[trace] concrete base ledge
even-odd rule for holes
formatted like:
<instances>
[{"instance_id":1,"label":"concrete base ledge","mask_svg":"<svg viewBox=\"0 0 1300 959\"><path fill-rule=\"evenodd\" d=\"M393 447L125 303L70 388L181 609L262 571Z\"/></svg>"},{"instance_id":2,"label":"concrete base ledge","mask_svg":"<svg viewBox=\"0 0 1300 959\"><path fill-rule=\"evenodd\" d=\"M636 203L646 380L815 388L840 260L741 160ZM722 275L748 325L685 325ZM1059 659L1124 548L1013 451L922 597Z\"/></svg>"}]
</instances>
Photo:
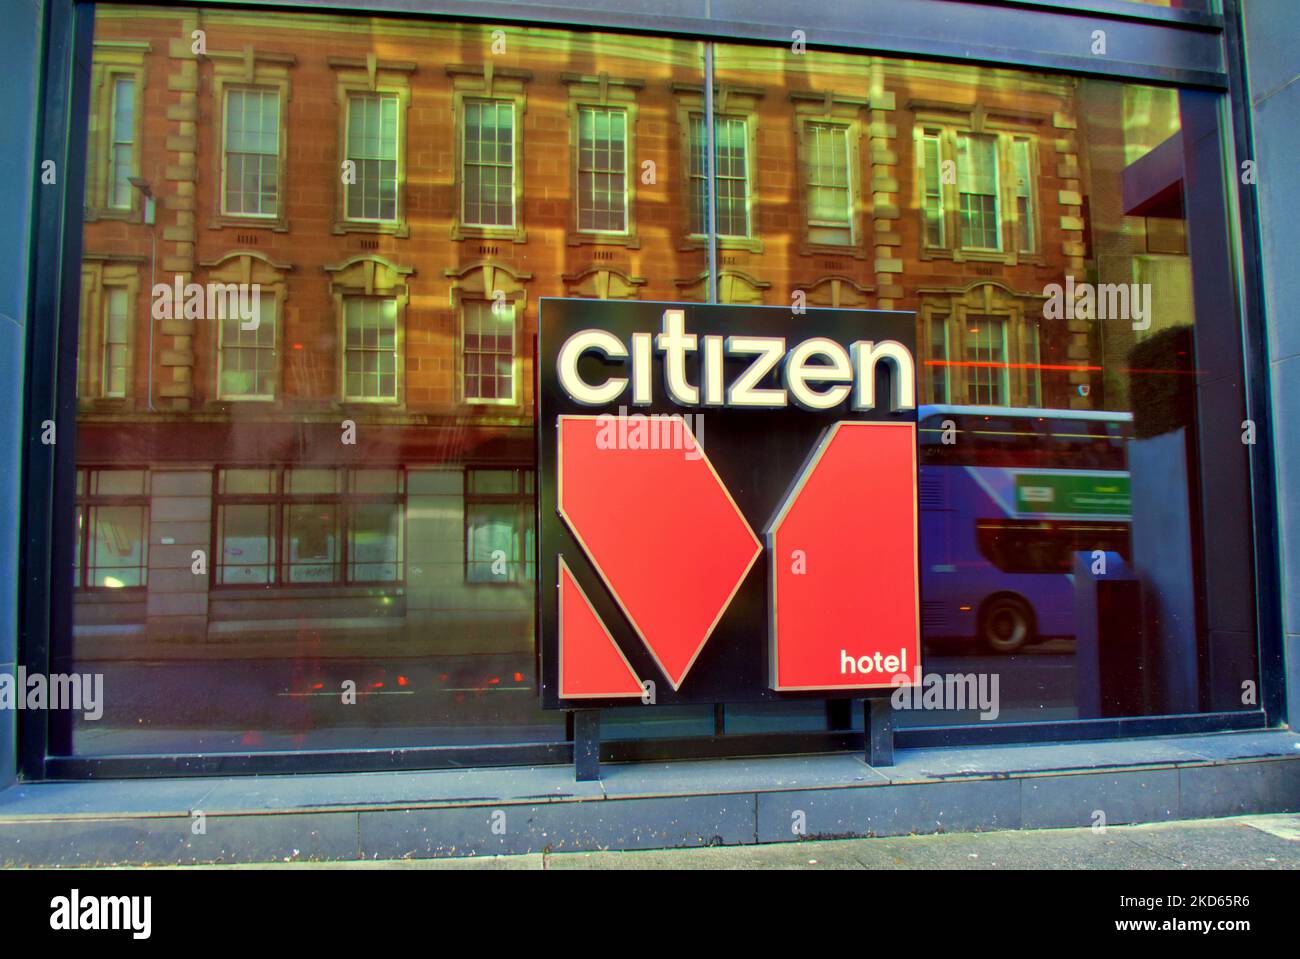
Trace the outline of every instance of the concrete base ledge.
<instances>
[{"instance_id":1,"label":"concrete base ledge","mask_svg":"<svg viewBox=\"0 0 1300 959\"><path fill-rule=\"evenodd\" d=\"M1126 824L1300 811L1300 736L1282 730L1085 743L899 750L894 767L872 768L848 754L605 766L600 782L576 783L568 766L414 772L18 784L0 793L0 866L206 863L423 858L784 842L814 839Z\"/></svg>"}]
</instances>

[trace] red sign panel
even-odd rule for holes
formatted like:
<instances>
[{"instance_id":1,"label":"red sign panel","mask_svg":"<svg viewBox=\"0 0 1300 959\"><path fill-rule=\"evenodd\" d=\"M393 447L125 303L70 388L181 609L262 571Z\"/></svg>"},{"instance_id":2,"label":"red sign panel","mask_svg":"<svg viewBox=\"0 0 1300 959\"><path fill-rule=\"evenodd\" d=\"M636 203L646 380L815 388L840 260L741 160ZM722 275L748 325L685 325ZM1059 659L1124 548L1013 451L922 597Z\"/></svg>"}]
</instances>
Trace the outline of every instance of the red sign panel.
<instances>
[{"instance_id":1,"label":"red sign panel","mask_svg":"<svg viewBox=\"0 0 1300 959\"><path fill-rule=\"evenodd\" d=\"M912 672L920 654L915 423L847 421L836 424L828 431L767 530L770 553L770 663L772 688L780 691L887 688L894 676Z\"/></svg>"},{"instance_id":2,"label":"red sign panel","mask_svg":"<svg viewBox=\"0 0 1300 959\"><path fill-rule=\"evenodd\" d=\"M559 682L561 695L565 698L610 698L641 697L643 685L561 557L559 562Z\"/></svg>"},{"instance_id":3,"label":"red sign panel","mask_svg":"<svg viewBox=\"0 0 1300 959\"><path fill-rule=\"evenodd\" d=\"M617 418L570 415L558 417L558 510L673 688L678 689L738 588L763 548L734 502L701 448L692 442L668 444L668 448L636 448L616 440Z\"/></svg>"},{"instance_id":4,"label":"red sign panel","mask_svg":"<svg viewBox=\"0 0 1300 959\"><path fill-rule=\"evenodd\" d=\"M915 314L905 312L587 300L544 300L540 307L536 372L537 422L538 688L544 709L788 702L817 697L866 698L887 692L897 675L907 684L920 666L917 501Z\"/></svg>"}]
</instances>

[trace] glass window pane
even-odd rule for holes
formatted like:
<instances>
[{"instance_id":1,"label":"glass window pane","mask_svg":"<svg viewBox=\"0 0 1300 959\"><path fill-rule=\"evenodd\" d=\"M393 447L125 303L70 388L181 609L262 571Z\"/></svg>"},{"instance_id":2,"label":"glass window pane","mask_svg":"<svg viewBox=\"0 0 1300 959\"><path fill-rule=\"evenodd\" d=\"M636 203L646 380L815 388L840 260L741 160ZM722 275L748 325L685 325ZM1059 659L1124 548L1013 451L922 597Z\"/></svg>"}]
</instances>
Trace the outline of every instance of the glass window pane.
<instances>
[{"instance_id":1,"label":"glass window pane","mask_svg":"<svg viewBox=\"0 0 1300 959\"><path fill-rule=\"evenodd\" d=\"M391 504L368 504L353 507L349 527L349 579L354 582L395 582L401 578L402 549L401 518L399 507Z\"/></svg>"},{"instance_id":2,"label":"glass window pane","mask_svg":"<svg viewBox=\"0 0 1300 959\"><path fill-rule=\"evenodd\" d=\"M1033 179L1033 146L1030 140L1020 139L1013 143L1013 158L1015 173L1016 216L1019 234L1018 248L1020 252L1030 253L1035 251L1037 245L1035 215L1035 193Z\"/></svg>"},{"instance_id":3,"label":"glass window pane","mask_svg":"<svg viewBox=\"0 0 1300 959\"><path fill-rule=\"evenodd\" d=\"M469 492L477 494L514 494L519 492L519 472L514 470L473 469L467 472Z\"/></svg>"},{"instance_id":4,"label":"glass window pane","mask_svg":"<svg viewBox=\"0 0 1300 959\"><path fill-rule=\"evenodd\" d=\"M514 402L513 386L515 314L513 304L467 300L462 303L464 318L464 332L462 338L462 363L464 374L464 397L472 401L495 400L503 402Z\"/></svg>"},{"instance_id":5,"label":"glass window pane","mask_svg":"<svg viewBox=\"0 0 1300 959\"><path fill-rule=\"evenodd\" d=\"M271 216L277 213L280 123L278 90L265 88L237 88L227 90L225 97L225 174L224 207L227 214Z\"/></svg>"},{"instance_id":6,"label":"glass window pane","mask_svg":"<svg viewBox=\"0 0 1300 959\"><path fill-rule=\"evenodd\" d=\"M607 232L625 232L627 189L626 164L623 143L626 116L625 111L584 107L579 112L578 175L578 229Z\"/></svg>"},{"instance_id":7,"label":"glass window pane","mask_svg":"<svg viewBox=\"0 0 1300 959\"><path fill-rule=\"evenodd\" d=\"M1001 722L1110 717L1204 709L1214 673L1201 654L1213 644L1191 601L1204 586L1194 569L1219 554L1194 531L1210 521L1197 504L1205 469L1245 476L1238 450L1220 450L1232 466L1193 464L1188 445L1221 410L1203 393L1210 368L1231 379L1240 359L1220 360L1224 344L1241 340L1234 297L1214 291L1224 277L1222 208L1218 144L1199 152L1187 142L1189 130L1223 132L1219 95L1089 77L825 51L814 61L774 47L721 42L714 47L720 118L745 117L751 123L749 164L750 230L762 252L726 238L719 244L720 296L784 306L796 285L807 293L809 306L906 309L917 314L918 388L924 403L949 406L927 418L958 423L954 444L944 446L938 426L920 478L923 622L927 670L958 673L985 656L1002 679ZM1074 562L1099 548L1127 583L1140 584L1143 608L1177 608L1180 625L1134 626L1129 649L1146 649L1138 664L1103 661L1099 669L1123 672L1123 693L1078 664L1096 641L1080 634ZM875 200L870 235L852 258L807 250L807 241L831 242L844 179L826 131L864 121L849 91L885 90L896 106L860 145L863 160L847 164L848 182L887 170L888 196ZM703 205L691 192L703 122L683 120L683 233L701 229ZM727 185L738 137L718 126L718 230L725 233L737 193ZM1181 562L1175 574L1162 554L1171 494L1178 499ZM920 724L969 722L970 714L914 712L899 721ZM1096 298L1089 318L1066 313L1067 291ZM1258 664L1248 653L1242 661L1220 656L1217 667L1250 673ZM1062 684L1048 690L1033 679L1043 669L1061 669ZM1242 708L1225 693L1216 699L1223 709ZM1139 310L1122 305L1137 290ZM682 114L700 111L683 96Z\"/></svg>"},{"instance_id":8,"label":"glass window pane","mask_svg":"<svg viewBox=\"0 0 1300 959\"><path fill-rule=\"evenodd\" d=\"M118 469L94 470L91 474L92 479L91 488L92 496L121 496L142 495L147 492L148 474L141 470Z\"/></svg>"},{"instance_id":9,"label":"glass window pane","mask_svg":"<svg viewBox=\"0 0 1300 959\"><path fill-rule=\"evenodd\" d=\"M286 472L285 487L287 494L335 493L339 491L340 471L333 469L294 468Z\"/></svg>"},{"instance_id":10,"label":"glass window pane","mask_svg":"<svg viewBox=\"0 0 1300 959\"><path fill-rule=\"evenodd\" d=\"M977 442L1030 429L962 429L947 453L961 468L996 470L949 493L948 527L923 508L925 637L949 648L926 665L963 672L980 652L1002 678L1002 722L1231 708L1208 677L1253 676L1253 652L1225 660L1181 598L1205 594L1197 575L1158 561L1149 544L1178 534L1191 569L1207 565L1194 443L1205 436L1202 384L1242 383L1221 344L1241 340L1220 268L1222 178L1205 173L1221 128L1219 93L828 49L798 59L788 48L717 41L713 188L707 183L702 44L697 40L542 27L511 31L509 55L492 58L492 24L458 20L306 18L275 10L245 10L252 35L298 58L282 91L275 60L223 85L198 128L193 182L166 179L170 71L155 68L184 29L184 11L101 5L95 24L95 147L87 200L132 208L132 174L149 179L160 222L102 215L84 220L75 461L86 481L60 522L81 524L83 591L74 607L73 657L140 690L257 681L266 701L251 715L243 698L207 698L197 719L189 696L122 695L95 727L76 727L77 752L237 751L528 741L563 737L563 721L536 708L531 490L512 484L535 455L531 395L539 300L555 296L703 302L707 297L707 202L717 215L719 296L784 307L796 285L814 306L915 312L922 398L986 410L945 413L956 421L1039 409L1068 442ZM1075 548L1113 548L1162 615L1160 631L1140 636L1139 705L1111 703L1081 668L1073 589L1060 569ZM188 335L150 323L150 240L192 199L196 284L246 258L251 278L275 277L282 307L253 332L203 317ZM1053 318L1043 288L1068 281L1140 289L1144 317ZM308 695L347 679L340 663L368 690L409 683L359 720ZM995 658L989 643L1014 639L1024 621L982 611L991 584L1025 598L1038 642ZM369 225L409 219L409 238L331 231L337 213ZM224 228L222 215L278 217L288 206L283 231ZM1038 496L1072 503L1062 518L1015 510ZM1193 532L1152 526L1154 495ZM376 89L336 86L374 57ZM636 233L625 242L567 244L573 232ZM189 556L210 550L211 579L195 590ZM1148 196L1132 194L1155 159L1166 178ZM1189 664L1196 695L1184 698L1167 663ZM507 551L513 579L495 588L492 550ZM356 183L340 184L330 158L355 160ZM121 57L148 44L142 71L124 74ZM938 726L971 717L916 713L899 718ZM872 131L877 90L897 107ZM194 648L230 650L230 662L192 659ZM959 462L969 448L1017 465ZM464 475L494 462L510 483ZM656 183L640 182L642 159L657 159ZM492 313L494 286L508 289L508 310ZM281 176L280 153L302 178Z\"/></svg>"},{"instance_id":11,"label":"glass window pane","mask_svg":"<svg viewBox=\"0 0 1300 959\"><path fill-rule=\"evenodd\" d=\"M255 398L266 399L274 397L277 390L278 355L277 350L277 304L274 295L262 292L257 300L256 329L244 330L245 321L241 317L228 317L220 326L221 397L227 399Z\"/></svg>"},{"instance_id":12,"label":"glass window pane","mask_svg":"<svg viewBox=\"0 0 1300 959\"><path fill-rule=\"evenodd\" d=\"M108 203L113 208L130 209L133 199L129 178L135 174L135 119L137 87L135 78L118 75L112 82L110 166L108 180Z\"/></svg>"},{"instance_id":13,"label":"glass window pane","mask_svg":"<svg viewBox=\"0 0 1300 959\"><path fill-rule=\"evenodd\" d=\"M522 573L519 563L522 546L523 512L518 506L509 504L475 504L467 513L467 555L466 578L472 582L511 582L521 577Z\"/></svg>"},{"instance_id":14,"label":"glass window pane","mask_svg":"<svg viewBox=\"0 0 1300 959\"><path fill-rule=\"evenodd\" d=\"M232 505L221 506L218 521L218 529L220 533L218 582L225 584L268 584L275 581L274 507L267 505Z\"/></svg>"},{"instance_id":15,"label":"glass window pane","mask_svg":"<svg viewBox=\"0 0 1300 959\"><path fill-rule=\"evenodd\" d=\"M351 297L344 303L345 345L345 399L391 401L397 398L397 302L392 299ZM381 372L395 374L390 376L377 376Z\"/></svg>"},{"instance_id":16,"label":"glass window pane","mask_svg":"<svg viewBox=\"0 0 1300 959\"><path fill-rule=\"evenodd\" d=\"M295 583L330 583L337 580L338 537L336 507L324 504L294 505L285 506L286 541L289 582Z\"/></svg>"},{"instance_id":17,"label":"glass window pane","mask_svg":"<svg viewBox=\"0 0 1300 959\"><path fill-rule=\"evenodd\" d=\"M400 144L399 119L399 98L392 94L350 94L348 98L347 157L354 164L355 182L345 182L347 216L351 219L390 222L397 220L398 160Z\"/></svg>"},{"instance_id":18,"label":"glass window pane","mask_svg":"<svg viewBox=\"0 0 1300 959\"><path fill-rule=\"evenodd\" d=\"M275 492L275 472L267 469L223 469L221 472L220 491L225 494L267 494Z\"/></svg>"},{"instance_id":19,"label":"glass window pane","mask_svg":"<svg viewBox=\"0 0 1300 959\"><path fill-rule=\"evenodd\" d=\"M365 494L395 494L401 491L401 474L399 470L383 469L359 469L351 472L352 488L353 492Z\"/></svg>"},{"instance_id":20,"label":"glass window pane","mask_svg":"<svg viewBox=\"0 0 1300 959\"><path fill-rule=\"evenodd\" d=\"M490 100L466 100L464 106L462 168L462 206L465 225L510 227L514 225L514 105L512 101Z\"/></svg>"},{"instance_id":21,"label":"glass window pane","mask_svg":"<svg viewBox=\"0 0 1300 959\"><path fill-rule=\"evenodd\" d=\"M1001 224L999 218L998 141L996 137L962 134L957 137L957 176L962 229L961 234L963 247L1001 249Z\"/></svg>"},{"instance_id":22,"label":"glass window pane","mask_svg":"<svg viewBox=\"0 0 1300 959\"><path fill-rule=\"evenodd\" d=\"M87 572L88 586L106 588L125 588L145 585L147 573L147 541L145 508L141 506L106 506L92 506L89 510L90 538L90 554Z\"/></svg>"}]
</instances>

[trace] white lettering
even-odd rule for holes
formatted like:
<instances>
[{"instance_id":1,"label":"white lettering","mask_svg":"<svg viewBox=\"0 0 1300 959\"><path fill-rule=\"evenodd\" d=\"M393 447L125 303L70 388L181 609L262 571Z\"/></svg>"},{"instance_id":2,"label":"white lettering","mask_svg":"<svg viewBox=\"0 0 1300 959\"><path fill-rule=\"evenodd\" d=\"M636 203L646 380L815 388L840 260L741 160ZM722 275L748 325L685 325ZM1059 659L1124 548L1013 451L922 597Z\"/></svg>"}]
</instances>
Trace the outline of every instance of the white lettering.
<instances>
[{"instance_id":1,"label":"white lettering","mask_svg":"<svg viewBox=\"0 0 1300 959\"><path fill-rule=\"evenodd\" d=\"M686 331L684 309L665 309L659 334L632 332L629 347L613 332L601 329L585 329L568 336L557 353L556 366L560 386L575 402L587 406L603 406L619 400L631 382L633 406L648 406L654 403L653 352L662 353L664 384L668 398L678 406L784 409L791 401L802 408L814 411L832 410L850 400L853 411L874 410L878 365L883 362L890 366L890 410L915 410L915 366L911 350L896 340L854 342L848 347L824 336L798 342L788 351L785 337L741 334L700 336ZM605 360L630 368L630 376L610 375L598 384L584 380L578 371L580 359L588 351L600 353ZM726 381L726 362L728 357L753 358L728 385ZM691 373L699 373L698 386L689 381ZM778 367L782 370L779 382L772 384ZM687 354L696 354L696 362L688 364Z\"/></svg>"},{"instance_id":2,"label":"white lettering","mask_svg":"<svg viewBox=\"0 0 1300 959\"><path fill-rule=\"evenodd\" d=\"M627 385L626 378L611 378L599 386L592 386L581 379L577 371L577 362L581 354L589 350L597 350L612 358L626 358L627 349L615 334L602 330L592 329L575 333L562 344L557 357L557 371L561 385L576 402L590 406L598 406L612 402L623 392Z\"/></svg>"}]
</instances>

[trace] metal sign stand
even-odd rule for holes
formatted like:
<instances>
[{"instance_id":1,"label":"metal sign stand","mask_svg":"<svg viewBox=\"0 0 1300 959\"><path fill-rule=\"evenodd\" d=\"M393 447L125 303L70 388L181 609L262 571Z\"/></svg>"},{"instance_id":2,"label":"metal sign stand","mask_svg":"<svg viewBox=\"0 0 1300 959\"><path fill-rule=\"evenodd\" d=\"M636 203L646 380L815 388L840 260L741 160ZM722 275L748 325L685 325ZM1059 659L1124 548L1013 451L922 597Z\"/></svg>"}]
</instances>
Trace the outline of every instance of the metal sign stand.
<instances>
[{"instance_id":1,"label":"metal sign stand","mask_svg":"<svg viewBox=\"0 0 1300 959\"><path fill-rule=\"evenodd\" d=\"M863 700L865 741L865 762L870 766L893 766L894 732L894 721L892 705L888 697L879 696Z\"/></svg>"},{"instance_id":2,"label":"metal sign stand","mask_svg":"<svg viewBox=\"0 0 1300 959\"><path fill-rule=\"evenodd\" d=\"M573 759L576 782L595 781L600 779L599 761L600 739L600 712L595 709L582 709L572 711L573 727Z\"/></svg>"},{"instance_id":3,"label":"metal sign stand","mask_svg":"<svg viewBox=\"0 0 1300 959\"><path fill-rule=\"evenodd\" d=\"M600 777L600 711L595 709L578 709L569 712L571 724L575 781L579 782L598 781ZM894 718L890 700L885 697L874 697L862 700L865 736L865 762L872 767L893 765L894 739Z\"/></svg>"}]
</instances>

